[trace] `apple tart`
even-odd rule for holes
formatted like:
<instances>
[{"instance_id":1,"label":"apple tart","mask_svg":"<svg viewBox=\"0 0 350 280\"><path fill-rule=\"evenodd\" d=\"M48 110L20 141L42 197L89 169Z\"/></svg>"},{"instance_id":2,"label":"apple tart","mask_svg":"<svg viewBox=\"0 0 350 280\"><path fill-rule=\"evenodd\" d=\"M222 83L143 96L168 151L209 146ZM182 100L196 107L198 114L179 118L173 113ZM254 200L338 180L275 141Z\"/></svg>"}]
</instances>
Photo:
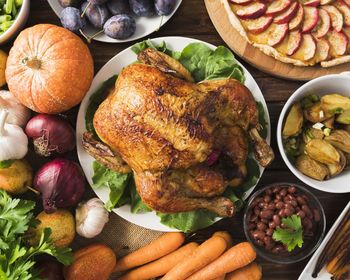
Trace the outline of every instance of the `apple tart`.
<instances>
[{"instance_id":1,"label":"apple tart","mask_svg":"<svg viewBox=\"0 0 350 280\"><path fill-rule=\"evenodd\" d=\"M329 67L348 62L350 62L350 0L259 0L221 0L228 14L231 23L236 30L250 43L266 54L275 57L276 59L285 63L291 63L298 66L311 66L319 63L322 67Z\"/></svg>"}]
</instances>

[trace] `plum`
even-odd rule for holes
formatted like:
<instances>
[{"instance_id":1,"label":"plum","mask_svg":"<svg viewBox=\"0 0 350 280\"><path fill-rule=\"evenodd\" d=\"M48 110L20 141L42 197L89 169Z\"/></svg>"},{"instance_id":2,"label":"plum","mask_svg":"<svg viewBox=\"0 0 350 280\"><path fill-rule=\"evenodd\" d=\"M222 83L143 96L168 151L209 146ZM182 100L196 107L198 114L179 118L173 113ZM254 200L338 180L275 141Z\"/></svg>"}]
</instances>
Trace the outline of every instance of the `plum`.
<instances>
[{"instance_id":1,"label":"plum","mask_svg":"<svg viewBox=\"0 0 350 280\"><path fill-rule=\"evenodd\" d=\"M81 1L82 0L58 0L59 4L64 8L69 7L78 7L80 5Z\"/></svg>"},{"instance_id":2,"label":"plum","mask_svg":"<svg viewBox=\"0 0 350 280\"><path fill-rule=\"evenodd\" d=\"M168 15L172 13L174 9L176 4L176 0L156 0L154 1L155 5L155 9L158 15L162 16L164 15Z\"/></svg>"},{"instance_id":3,"label":"plum","mask_svg":"<svg viewBox=\"0 0 350 280\"><path fill-rule=\"evenodd\" d=\"M125 14L129 14L130 12L129 0L110 0L107 2L107 6L112 15Z\"/></svg>"},{"instance_id":4,"label":"plum","mask_svg":"<svg viewBox=\"0 0 350 280\"><path fill-rule=\"evenodd\" d=\"M99 5L93 4L88 2L84 2L81 7L81 11L84 12L85 15L90 23L95 27L99 29L103 29L103 26L110 16L110 15L107 8L105 4Z\"/></svg>"},{"instance_id":5,"label":"plum","mask_svg":"<svg viewBox=\"0 0 350 280\"><path fill-rule=\"evenodd\" d=\"M60 19L63 27L73 32L77 32L82 29L86 26L86 21L84 17L81 17L81 14L79 9L72 7L68 7L63 9L60 15Z\"/></svg>"},{"instance_id":6,"label":"plum","mask_svg":"<svg viewBox=\"0 0 350 280\"><path fill-rule=\"evenodd\" d=\"M132 10L136 15L141 16L150 16L154 15L155 12L154 7L154 1L152 0L129 0L129 3Z\"/></svg>"},{"instance_id":7,"label":"plum","mask_svg":"<svg viewBox=\"0 0 350 280\"><path fill-rule=\"evenodd\" d=\"M120 15L116 15L110 18L104 25L104 33L108 36L115 39L125 39L131 36L135 33L136 28L136 24L135 19L130 16L126 14L122 14Z\"/></svg>"}]
</instances>

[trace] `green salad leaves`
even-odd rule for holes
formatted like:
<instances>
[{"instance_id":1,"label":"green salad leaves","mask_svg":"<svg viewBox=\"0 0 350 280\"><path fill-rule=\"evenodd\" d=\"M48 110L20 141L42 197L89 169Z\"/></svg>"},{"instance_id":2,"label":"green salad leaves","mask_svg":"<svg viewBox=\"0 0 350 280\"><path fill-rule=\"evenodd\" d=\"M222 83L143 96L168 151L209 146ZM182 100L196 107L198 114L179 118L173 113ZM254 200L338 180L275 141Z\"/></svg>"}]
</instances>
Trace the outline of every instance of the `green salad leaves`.
<instances>
[{"instance_id":1,"label":"green salad leaves","mask_svg":"<svg viewBox=\"0 0 350 280\"><path fill-rule=\"evenodd\" d=\"M205 44L201 43L192 43L187 46L180 52L175 52L167 48L165 41L160 45L156 45L151 40L147 40L136 44L131 48L136 54L148 48L153 48L165 53L180 61L191 73L197 83L204 80L211 80L227 78L233 78L243 83L245 80L243 68L237 64L234 56L230 50L223 46L217 47L214 51Z\"/></svg>"},{"instance_id":2,"label":"green salad leaves","mask_svg":"<svg viewBox=\"0 0 350 280\"><path fill-rule=\"evenodd\" d=\"M70 264L73 260L70 248L56 248L53 244L50 238L51 230L47 228L43 232L39 244L34 247L27 247L24 240L24 235L30 226L36 225L33 216L33 210L35 206L35 202L18 199L12 199L5 191L0 190L0 271L0 280L19 280L40 279L37 272L34 268L35 262L34 257L41 254L48 254L55 257L59 261L65 265Z\"/></svg>"},{"instance_id":3,"label":"green salad leaves","mask_svg":"<svg viewBox=\"0 0 350 280\"><path fill-rule=\"evenodd\" d=\"M192 43L185 47L181 52L173 51L167 47L165 42L159 45L155 44L150 39L136 44L131 49L137 54L148 48L153 48L165 53L178 60L189 70L197 82L205 80L211 80L227 78L234 78L243 83L245 79L243 70L236 62L234 56L231 51L222 46L218 47L214 51L205 44L201 43ZM130 205L132 213L145 213L151 211L142 201L136 189L134 181L132 176L115 172L94 161L93 165L94 175L92 179L94 188L108 187L110 191L109 198L106 204L106 208L110 211L116 207L120 207L124 205ZM216 214L206 210L198 210L189 212L171 214L157 213L161 223L170 227L178 229L184 232L191 232L211 225L215 222L217 218ZM248 176L246 181L238 188L228 188L223 195L233 200L238 210L244 206L243 200L241 199L250 188L255 185L260 175L260 170L258 164L253 158L249 157L247 161ZM93 117L95 112L100 104L106 97L106 93L107 89L112 87L117 77L115 76L106 81L95 94L91 97L89 106L86 115L86 127L88 131L95 132L93 125ZM267 122L265 118L265 112L261 103L257 103L259 111L259 120L262 126L262 135L265 139L267 135Z\"/></svg>"}]
</instances>

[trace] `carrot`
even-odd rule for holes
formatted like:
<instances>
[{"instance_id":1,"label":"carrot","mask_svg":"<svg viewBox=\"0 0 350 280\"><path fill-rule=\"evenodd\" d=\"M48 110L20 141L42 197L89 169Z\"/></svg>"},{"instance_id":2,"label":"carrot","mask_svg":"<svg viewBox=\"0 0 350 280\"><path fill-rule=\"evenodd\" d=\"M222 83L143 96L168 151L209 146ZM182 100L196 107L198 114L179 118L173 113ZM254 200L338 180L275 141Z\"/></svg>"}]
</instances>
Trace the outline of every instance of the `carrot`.
<instances>
[{"instance_id":1,"label":"carrot","mask_svg":"<svg viewBox=\"0 0 350 280\"><path fill-rule=\"evenodd\" d=\"M187 280L210 280L220 276L227 273L243 267L251 263L256 257L256 253L252 245L248 242L243 242L236 245L227 251L221 256L217 259L211 263L188 278Z\"/></svg>"},{"instance_id":2,"label":"carrot","mask_svg":"<svg viewBox=\"0 0 350 280\"><path fill-rule=\"evenodd\" d=\"M231 247L232 247L232 243L233 243L231 235L226 231L218 231L213 234L213 236L219 236L225 239L227 243L227 249Z\"/></svg>"},{"instance_id":3,"label":"carrot","mask_svg":"<svg viewBox=\"0 0 350 280\"><path fill-rule=\"evenodd\" d=\"M227 244L225 240L221 237L217 236L213 236L200 245L192 254L179 263L164 276L161 280L181 280L185 279L194 273L207 265L219 257L227 248Z\"/></svg>"},{"instance_id":4,"label":"carrot","mask_svg":"<svg viewBox=\"0 0 350 280\"><path fill-rule=\"evenodd\" d=\"M260 280L262 277L262 270L261 266L254 262L244 267L234 271L228 274L227 275L225 279L226 280Z\"/></svg>"},{"instance_id":5,"label":"carrot","mask_svg":"<svg viewBox=\"0 0 350 280\"><path fill-rule=\"evenodd\" d=\"M134 267L142 265L150 262L160 258L174 251L182 245L185 239L184 233L174 232L172 233L167 233L161 236L157 239L153 241L149 244L135 251L120 259L117 263L114 269L114 272L124 271Z\"/></svg>"},{"instance_id":6,"label":"carrot","mask_svg":"<svg viewBox=\"0 0 350 280\"><path fill-rule=\"evenodd\" d=\"M161 258L150 263L135 269L122 276L119 280L145 280L155 278L161 276L165 274L172 268L181 261L187 256L191 254L199 246L196 242L192 242Z\"/></svg>"}]
</instances>

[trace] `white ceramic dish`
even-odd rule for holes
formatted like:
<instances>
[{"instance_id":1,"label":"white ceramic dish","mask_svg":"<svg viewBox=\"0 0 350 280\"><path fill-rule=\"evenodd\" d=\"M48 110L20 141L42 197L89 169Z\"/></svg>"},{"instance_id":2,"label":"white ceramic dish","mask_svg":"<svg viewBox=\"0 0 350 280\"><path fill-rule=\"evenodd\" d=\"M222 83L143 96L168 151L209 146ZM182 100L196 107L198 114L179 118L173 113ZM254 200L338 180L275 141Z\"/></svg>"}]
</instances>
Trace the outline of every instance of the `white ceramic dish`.
<instances>
[{"instance_id":1,"label":"white ceramic dish","mask_svg":"<svg viewBox=\"0 0 350 280\"><path fill-rule=\"evenodd\" d=\"M29 15L30 9L30 0L23 0L23 2L19 12L15 20L9 29L3 33L0 37L0 44L3 44L12 38L19 33L19 31L23 28L27 21Z\"/></svg>"},{"instance_id":2,"label":"white ceramic dish","mask_svg":"<svg viewBox=\"0 0 350 280\"><path fill-rule=\"evenodd\" d=\"M348 170L335 177L325 181L317 181L303 174L299 171L296 168L289 160L284 150L282 138L282 128L287 114L293 103L312 93L316 94L320 96L331 93L338 93L350 97L350 72L344 72L344 73L320 77L310 81L299 88L298 90L293 93L284 106L279 118L277 129L277 139L279 150L286 164L293 174L306 184L316 189L327 192L334 193L346 193L350 192L350 171Z\"/></svg>"},{"instance_id":3,"label":"white ceramic dish","mask_svg":"<svg viewBox=\"0 0 350 280\"><path fill-rule=\"evenodd\" d=\"M181 4L182 0L177 0L176 6L173 12L169 15L162 18L161 16L145 17L140 17L134 16L136 23L136 30L135 34L128 38L124 40L118 40L111 38L104 34L101 34L95 37L94 40L102 42L111 43L120 43L132 41L142 38L156 31L168 21L174 14ZM48 2L58 17L63 9L59 4L58 0L48 0ZM84 33L90 37L100 31L93 27L88 23L86 29L84 29Z\"/></svg>"},{"instance_id":4,"label":"white ceramic dish","mask_svg":"<svg viewBox=\"0 0 350 280\"><path fill-rule=\"evenodd\" d=\"M331 279L331 275L323 268L319 273L317 278L312 278L312 273L315 267L318 258L334 233L336 229L345 215L345 214L350 208L350 201L327 234L323 241L308 263L299 277L298 280L313 280L311 279L320 280L329 280Z\"/></svg>"},{"instance_id":5,"label":"white ceramic dish","mask_svg":"<svg viewBox=\"0 0 350 280\"><path fill-rule=\"evenodd\" d=\"M92 164L94 160L91 156L86 153L81 144L83 134L86 130L85 125L85 118L86 110L88 106L90 97L100 86L105 81L112 76L120 72L122 68L132 63L138 59L130 47L118 54L105 64L95 77L93 81L90 89L81 104L78 115L77 122L77 150L79 159L88 181L92 186L92 179L93 173ZM130 222L149 229L161 231L176 231L160 223L159 217L157 217L155 212L152 212L144 214L132 214L130 210L130 206L127 205L113 210L114 212ZM244 70L246 80L245 85L250 89L256 100L262 103L265 111L266 120L268 124L268 135L267 140L270 144L270 121L267 107L263 96L257 84L249 72L241 65ZM195 42L202 42L197 40L183 37L164 37L151 40L158 44L164 41L166 42L169 48L180 51L189 44ZM98 188L95 192L102 201L107 201L109 192L108 188ZM211 48L215 50L215 46L203 42ZM246 195L247 197L253 191L253 187ZM264 168L260 167L261 176L264 170Z\"/></svg>"}]
</instances>

